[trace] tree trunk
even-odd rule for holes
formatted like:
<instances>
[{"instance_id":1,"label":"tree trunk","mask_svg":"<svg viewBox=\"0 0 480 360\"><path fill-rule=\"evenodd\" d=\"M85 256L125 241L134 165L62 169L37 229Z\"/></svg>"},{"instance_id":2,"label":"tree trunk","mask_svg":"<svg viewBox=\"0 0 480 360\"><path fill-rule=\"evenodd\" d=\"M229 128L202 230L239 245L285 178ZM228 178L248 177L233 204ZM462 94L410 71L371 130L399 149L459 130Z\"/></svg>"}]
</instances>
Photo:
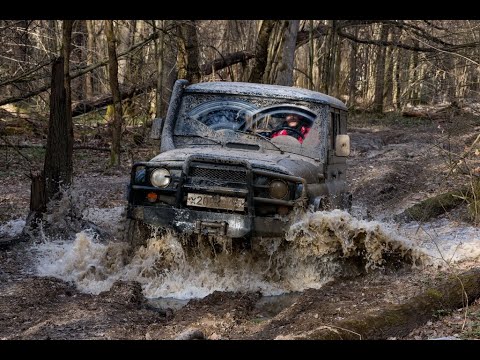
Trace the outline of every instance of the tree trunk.
<instances>
[{"instance_id":1,"label":"tree trunk","mask_svg":"<svg viewBox=\"0 0 480 360\"><path fill-rule=\"evenodd\" d=\"M277 71L274 75L275 80L273 83L278 85L293 86L293 73L295 56L296 42L300 21L298 20L286 20L285 24L282 28L283 32L280 46L281 50L279 58L277 60Z\"/></svg>"},{"instance_id":2,"label":"tree trunk","mask_svg":"<svg viewBox=\"0 0 480 360\"><path fill-rule=\"evenodd\" d=\"M335 50L334 76L332 80L332 88L333 90L332 95L339 98L342 90L341 69L342 61L342 42L338 35L336 37L335 47L334 52Z\"/></svg>"},{"instance_id":3,"label":"tree trunk","mask_svg":"<svg viewBox=\"0 0 480 360\"><path fill-rule=\"evenodd\" d=\"M44 172L42 171L35 174L30 174L31 184L30 190L31 192L30 199L29 214L26 220L25 228L36 228L38 219L41 219L42 215L46 210L47 201L46 196L45 183L45 179Z\"/></svg>"},{"instance_id":4,"label":"tree trunk","mask_svg":"<svg viewBox=\"0 0 480 360\"><path fill-rule=\"evenodd\" d=\"M407 98L410 103L417 104L418 102L417 82L418 74L418 52L414 51L410 55L409 69L408 90L408 94ZM418 40L413 40L413 44L418 47Z\"/></svg>"},{"instance_id":5,"label":"tree trunk","mask_svg":"<svg viewBox=\"0 0 480 360\"><path fill-rule=\"evenodd\" d=\"M386 48L383 46L379 46L378 50L376 62L375 77L375 88L373 106L373 111L377 113L383 113L384 108L383 99L384 101L385 73L385 62ZM385 25L381 25L380 34L380 41L386 42L388 38L389 28Z\"/></svg>"},{"instance_id":6,"label":"tree trunk","mask_svg":"<svg viewBox=\"0 0 480 360\"><path fill-rule=\"evenodd\" d=\"M393 77L394 81L393 90L393 100L394 106L397 111L400 111L402 106L401 91L401 67L400 65L402 61L401 55L405 50L395 47L393 54L393 60L394 64L393 69L394 74ZM398 34L398 30L394 30L395 40L400 41L401 35L402 34Z\"/></svg>"},{"instance_id":7,"label":"tree trunk","mask_svg":"<svg viewBox=\"0 0 480 360\"><path fill-rule=\"evenodd\" d=\"M309 36L308 57L308 88L312 90L316 89L315 88L314 81L314 70L315 50L313 32L314 29L313 20L309 20Z\"/></svg>"},{"instance_id":8,"label":"tree trunk","mask_svg":"<svg viewBox=\"0 0 480 360\"><path fill-rule=\"evenodd\" d=\"M122 125L122 105L118 79L118 64L113 24L113 20L105 20L105 28L107 40L109 63L108 67L109 73L109 83L112 94L114 111L113 118L113 125L110 163L111 166L120 166L121 145Z\"/></svg>"},{"instance_id":9,"label":"tree trunk","mask_svg":"<svg viewBox=\"0 0 480 360\"><path fill-rule=\"evenodd\" d=\"M46 22L46 26L48 38L46 40L47 48L49 53L51 54L55 54L59 51L57 35L58 34L57 27L57 20L47 20Z\"/></svg>"},{"instance_id":10,"label":"tree trunk","mask_svg":"<svg viewBox=\"0 0 480 360\"><path fill-rule=\"evenodd\" d=\"M52 64L50 103L50 111L47 141L43 172L31 176L30 212L27 221L26 227L35 226L35 221L46 209L47 203L56 196L61 196L60 188L67 188L72 184L73 164L73 128L71 112L71 80L69 72L73 20L64 20L63 23L61 56L57 57Z\"/></svg>"},{"instance_id":11,"label":"tree trunk","mask_svg":"<svg viewBox=\"0 0 480 360\"><path fill-rule=\"evenodd\" d=\"M322 89L326 94L330 94L334 88L335 74L335 66L336 62L335 58L336 52L337 36L336 32L337 20L329 20L330 24L329 28L329 32L327 36L325 52L325 60L323 64L323 68L322 81L323 79Z\"/></svg>"},{"instance_id":12,"label":"tree trunk","mask_svg":"<svg viewBox=\"0 0 480 360\"><path fill-rule=\"evenodd\" d=\"M72 108L72 92L71 87L70 64L70 60L72 49L72 33L74 21L72 20L63 20L62 47L62 55L64 59L64 81L66 102L65 115L68 138L68 153L67 164L70 180L69 185L71 182L71 178L73 171L73 162L72 158L73 150L73 141L74 137L73 133Z\"/></svg>"},{"instance_id":13,"label":"tree trunk","mask_svg":"<svg viewBox=\"0 0 480 360\"><path fill-rule=\"evenodd\" d=\"M196 24L195 20L188 21L181 21L178 28L178 62L177 60L178 68L178 77L188 80L191 83L196 83L200 81L199 52Z\"/></svg>"},{"instance_id":14,"label":"tree trunk","mask_svg":"<svg viewBox=\"0 0 480 360\"><path fill-rule=\"evenodd\" d=\"M50 201L59 191L61 186L70 186L72 178L72 162L73 142L71 118L68 118L67 91L65 87L64 64L64 57L62 56L54 61L52 68L52 87L50 99L50 111L49 128L45 158L44 168L45 180L46 202Z\"/></svg>"},{"instance_id":15,"label":"tree trunk","mask_svg":"<svg viewBox=\"0 0 480 360\"><path fill-rule=\"evenodd\" d=\"M163 85L163 109L165 116L168 110L168 106L174 86L175 82L178 77L177 59L178 53L178 48L177 41L172 40L172 36L166 36L164 40L165 40L164 62L164 71L165 77ZM175 20L164 20L164 24L166 29L174 28L172 25Z\"/></svg>"},{"instance_id":16,"label":"tree trunk","mask_svg":"<svg viewBox=\"0 0 480 360\"><path fill-rule=\"evenodd\" d=\"M92 65L94 62L95 40L94 27L94 20L85 20L87 29L87 46L86 55L87 67ZM93 72L86 73L85 82L85 98L90 99L94 96L94 83Z\"/></svg>"},{"instance_id":17,"label":"tree trunk","mask_svg":"<svg viewBox=\"0 0 480 360\"><path fill-rule=\"evenodd\" d=\"M255 25L256 21L250 21L250 23L245 20L226 20L225 30L221 41L222 49L222 53L228 54L244 52L241 50L245 49L245 53L250 53L253 58L253 51L248 51L254 47L251 46L252 40L246 33L247 29L247 23L250 28ZM246 59L241 64L241 66L232 67L228 66L227 72L231 81L243 81L245 75L244 72L246 68Z\"/></svg>"},{"instance_id":18,"label":"tree trunk","mask_svg":"<svg viewBox=\"0 0 480 360\"><path fill-rule=\"evenodd\" d=\"M393 87L394 65L394 55L393 57L394 48L390 46L386 48L385 63L384 88L383 96L384 100L383 101L384 106L387 110L393 108ZM389 35L391 38L391 40L395 40L394 37L395 35L392 31Z\"/></svg>"},{"instance_id":19,"label":"tree trunk","mask_svg":"<svg viewBox=\"0 0 480 360\"><path fill-rule=\"evenodd\" d=\"M128 20L118 20L116 24L114 31L115 47L115 52L121 53L122 52L129 48L132 30L131 23L134 21ZM118 69L117 71L118 83L122 85L127 84L130 80L131 75L130 68L131 59L132 55L130 53L128 56L121 58L117 57Z\"/></svg>"},{"instance_id":20,"label":"tree trunk","mask_svg":"<svg viewBox=\"0 0 480 360\"><path fill-rule=\"evenodd\" d=\"M349 85L348 106L351 108L355 108L356 102L356 97L357 65L357 42L351 42L351 48L349 62ZM358 35L358 28L355 28L354 36L357 37Z\"/></svg>"},{"instance_id":21,"label":"tree trunk","mask_svg":"<svg viewBox=\"0 0 480 360\"><path fill-rule=\"evenodd\" d=\"M454 60L452 56L449 56L445 58L445 91L444 89L445 97L445 101L447 102L451 102L455 99L456 79L453 73L455 68Z\"/></svg>"},{"instance_id":22,"label":"tree trunk","mask_svg":"<svg viewBox=\"0 0 480 360\"><path fill-rule=\"evenodd\" d=\"M69 187L72 181L73 165L72 154L73 156L73 127L71 113L71 99L70 88L69 63L71 47L72 20L63 20L62 55L55 60L52 66L52 74L50 104L50 110L49 127L44 167L45 185L45 198L48 203L60 190L61 187Z\"/></svg>"},{"instance_id":23,"label":"tree trunk","mask_svg":"<svg viewBox=\"0 0 480 360\"><path fill-rule=\"evenodd\" d=\"M71 40L71 49L75 49L75 51L70 51L69 53L71 58L69 61L65 61L65 64L69 66L70 63L78 64L82 64L85 59L84 52L87 47L87 38L86 34L87 32L86 25L85 21L79 20L73 21L73 25ZM85 88L85 82L83 79L79 79L72 82L71 87L70 93L74 96L75 99L84 99L86 91Z\"/></svg>"},{"instance_id":24,"label":"tree trunk","mask_svg":"<svg viewBox=\"0 0 480 360\"><path fill-rule=\"evenodd\" d=\"M164 87L163 83L164 79L164 57L165 41L164 30L165 20L157 20L158 24L161 28L160 36L156 43L157 45L157 49L156 53L157 59L157 75L156 98L156 117L158 118L163 117L165 113L163 103L164 91Z\"/></svg>"},{"instance_id":25,"label":"tree trunk","mask_svg":"<svg viewBox=\"0 0 480 360\"><path fill-rule=\"evenodd\" d=\"M268 47L269 49L270 36L276 22L275 20L263 20L259 31L255 48L255 53L254 64L251 72L249 78L249 82L256 83L261 83L264 75L267 64L268 58Z\"/></svg>"},{"instance_id":26,"label":"tree trunk","mask_svg":"<svg viewBox=\"0 0 480 360\"><path fill-rule=\"evenodd\" d=\"M136 84L142 81L142 74L144 71L144 63L146 60L145 48L142 47L135 52L130 54L126 57L125 74L123 82L119 80L119 85ZM117 48L119 52L122 52L134 44L136 38L141 38L140 34L142 33L144 21L140 20L130 20L125 22L122 33L124 34L122 37L124 43L121 48ZM127 98L122 105L122 119L124 124L135 124L136 105L131 98ZM142 102L147 104L147 99ZM119 63L119 72L121 68Z\"/></svg>"}]
</instances>

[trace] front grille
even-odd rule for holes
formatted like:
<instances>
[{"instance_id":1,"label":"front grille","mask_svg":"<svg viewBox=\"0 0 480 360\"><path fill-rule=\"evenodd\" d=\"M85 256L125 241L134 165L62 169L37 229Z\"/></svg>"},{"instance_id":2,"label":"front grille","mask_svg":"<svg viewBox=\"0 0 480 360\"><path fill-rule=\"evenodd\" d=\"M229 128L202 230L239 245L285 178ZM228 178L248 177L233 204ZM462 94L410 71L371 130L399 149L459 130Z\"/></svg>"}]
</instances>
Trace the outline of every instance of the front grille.
<instances>
[{"instance_id":1,"label":"front grille","mask_svg":"<svg viewBox=\"0 0 480 360\"><path fill-rule=\"evenodd\" d=\"M245 169L220 169L195 167L190 170L190 177L226 181L231 182L246 183L246 173Z\"/></svg>"},{"instance_id":2,"label":"front grille","mask_svg":"<svg viewBox=\"0 0 480 360\"><path fill-rule=\"evenodd\" d=\"M217 186L237 188L245 188L247 181L246 167L211 164L205 163L192 163L189 169L186 182L188 185L209 186Z\"/></svg>"},{"instance_id":3,"label":"front grille","mask_svg":"<svg viewBox=\"0 0 480 360\"><path fill-rule=\"evenodd\" d=\"M210 196L220 196L246 199L249 187L246 166L235 164L229 164L224 162L220 163L192 161L186 169L185 178L183 185L184 196L183 205L187 205L187 194L194 193L206 194ZM207 205L206 208L213 212L229 212L232 210L225 210L225 208ZM235 210L235 212L242 212L247 211L247 206L244 211ZM191 207L197 210L199 207Z\"/></svg>"}]
</instances>

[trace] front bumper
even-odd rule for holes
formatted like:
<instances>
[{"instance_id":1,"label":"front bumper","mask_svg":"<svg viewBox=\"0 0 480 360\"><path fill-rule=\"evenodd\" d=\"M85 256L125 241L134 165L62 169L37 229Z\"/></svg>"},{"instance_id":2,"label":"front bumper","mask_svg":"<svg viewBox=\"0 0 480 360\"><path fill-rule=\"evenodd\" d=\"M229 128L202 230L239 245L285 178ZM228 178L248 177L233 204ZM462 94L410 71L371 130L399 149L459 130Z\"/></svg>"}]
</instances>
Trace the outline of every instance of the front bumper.
<instances>
[{"instance_id":1,"label":"front bumper","mask_svg":"<svg viewBox=\"0 0 480 360\"><path fill-rule=\"evenodd\" d=\"M178 232L190 234L191 233L225 235L234 238L248 238L252 236L262 236L269 237L282 236L288 228L290 224L289 217L256 217L252 219L247 215L219 213L214 213L207 211L201 211L189 209L179 209L168 207L153 207L135 206L129 210L129 217L154 226L165 227L172 227Z\"/></svg>"},{"instance_id":2,"label":"front bumper","mask_svg":"<svg viewBox=\"0 0 480 360\"><path fill-rule=\"evenodd\" d=\"M159 164L137 163L132 167L128 217L156 226L174 228L177 232L189 233L225 235L234 238L248 238L254 236L274 237L283 235L291 222L295 207L304 206L307 200L305 179L275 171L259 169L253 169L248 161L196 155L191 155L186 158L181 170L172 176L170 185L164 189L153 187L145 180L137 179L137 169L142 167L147 168L160 166ZM188 205L187 198L188 193L239 198L244 199L244 209L220 210L216 209L208 210ZM267 197L265 191L269 179L280 179L287 183L293 198L283 200ZM159 201L149 205L142 200L149 191L158 195ZM255 179L265 178L266 183L257 183Z\"/></svg>"}]
</instances>

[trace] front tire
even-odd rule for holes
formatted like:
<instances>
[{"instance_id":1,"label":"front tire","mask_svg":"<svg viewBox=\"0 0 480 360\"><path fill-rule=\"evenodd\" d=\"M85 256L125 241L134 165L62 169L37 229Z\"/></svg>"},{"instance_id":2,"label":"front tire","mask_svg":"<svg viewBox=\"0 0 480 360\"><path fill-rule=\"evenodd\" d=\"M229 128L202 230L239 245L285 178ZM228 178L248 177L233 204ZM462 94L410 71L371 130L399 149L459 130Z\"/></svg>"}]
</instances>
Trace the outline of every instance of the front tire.
<instances>
[{"instance_id":1,"label":"front tire","mask_svg":"<svg viewBox=\"0 0 480 360\"><path fill-rule=\"evenodd\" d=\"M130 245L132 249L136 249L142 246L146 246L148 240L151 236L151 231L149 226L143 222L139 220L133 219L128 219L127 230L127 241L129 245Z\"/></svg>"}]
</instances>

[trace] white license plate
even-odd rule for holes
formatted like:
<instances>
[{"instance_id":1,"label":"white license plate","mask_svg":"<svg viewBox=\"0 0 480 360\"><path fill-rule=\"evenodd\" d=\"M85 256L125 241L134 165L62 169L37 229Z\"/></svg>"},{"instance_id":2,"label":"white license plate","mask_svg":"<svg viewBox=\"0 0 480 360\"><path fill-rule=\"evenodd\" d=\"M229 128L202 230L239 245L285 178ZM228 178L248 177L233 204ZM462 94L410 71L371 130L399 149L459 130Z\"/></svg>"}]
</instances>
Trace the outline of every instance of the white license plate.
<instances>
[{"instance_id":1,"label":"white license plate","mask_svg":"<svg viewBox=\"0 0 480 360\"><path fill-rule=\"evenodd\" d=\"M241 198L227 197L216 195L212 195L193 193L188 193L187 198L187 206L193 206L209 208L222 209L237 211L243 211L245 204L245 199Z\"/></svg>"}]
</instances>

